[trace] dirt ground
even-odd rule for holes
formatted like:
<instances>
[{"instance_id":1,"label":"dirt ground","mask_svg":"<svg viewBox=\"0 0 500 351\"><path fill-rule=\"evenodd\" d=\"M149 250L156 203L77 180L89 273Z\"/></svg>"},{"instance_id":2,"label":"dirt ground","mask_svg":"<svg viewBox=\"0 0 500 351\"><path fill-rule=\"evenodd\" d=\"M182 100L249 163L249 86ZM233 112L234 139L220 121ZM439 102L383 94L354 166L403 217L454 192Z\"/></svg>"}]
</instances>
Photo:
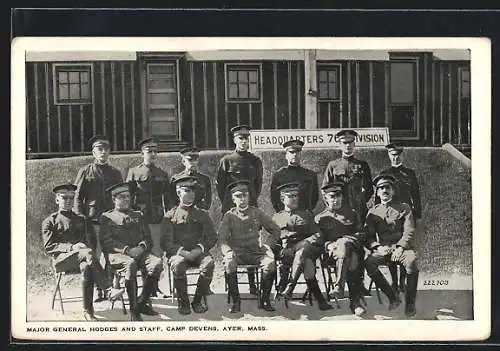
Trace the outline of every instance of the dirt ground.
<instances>
[{"instance_id":1,"label":"dirt ground","mask_svg":"<svg viewBox=\"0 0 500 351\"><path fill-rule=\"evenodd\" d=\"M257 308L257 301L246 300L242 301L242 312L238 314L229 314L228 309L227 296L225 290L222 266L217 265L211 288L215 294L208 296L209 311L204 314L191 314L186 316L180 315L177 311L177 302L171 298L158 297L152 299L154 309L161 313L157 316L143 316L145 321L163 320L174 321L261 320L322 320L355 319L359 318L350 313L347 299L339 300L339 308L332 302L335 308L328 311L320 311L315 301L311 307L308 301L302 302L300 298L305 289L305 284L299 284L295 291L297 299L291 302L287 309L282 301L274 301L275 312L266 312ZM419 290L417 296L417 315L412 319L473 319L473 296L468 277L454 277L445 289L435 289L431 286L424 286L424 282L431 278L421 273L419 281ZM63 277L62 286L62 295L64 299L71 299L64 302L64 315L58 300L52 310L51 302L55 281L54 277L46 277L42 280L28 283L27 300L27 321L75 321L82 320L82 309L81 290L79 286L80 278L79 274ZM382 304L378 301L376 292L373 288L371 297L366 297L369 312L362 318L367 319L405 319L404 312L404 303L394 312L387 309L388 303L387 299L381 292ZM123 314L121 302L116 302L113 309L109 300L94 304L97 318L104 321L128 321L131 316ZM160 289L169 296L169 286L166 272L164 272L160 281ZM242 284L240 290L243 298L252 296L248 294L248 284ZM318 271L317 275L321 290L325 292L322 275ZM240 275L240 281L247 280L246 275ZM128 302L125 294L125 304L128 311ZM192 277L191 282L195 282L196 277ZM190 287L190 292L194 292L194 287Z\"/></svg>"}]
</instances>

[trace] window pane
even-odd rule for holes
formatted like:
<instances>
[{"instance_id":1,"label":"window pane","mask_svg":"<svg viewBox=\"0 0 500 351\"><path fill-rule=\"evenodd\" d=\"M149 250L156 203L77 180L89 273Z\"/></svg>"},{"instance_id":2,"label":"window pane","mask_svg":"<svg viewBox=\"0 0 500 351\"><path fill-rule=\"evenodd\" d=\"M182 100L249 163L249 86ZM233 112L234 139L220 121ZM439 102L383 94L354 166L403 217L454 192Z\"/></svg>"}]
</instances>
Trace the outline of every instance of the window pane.
<instances>
[{"instance_id":1,"label":"window pane","mask_svg":"<svg viewBox=\"0 0 500 351\"><path fill-rule=\"evenodd\" d=\"M249 87L249 98L254 99L259 99L258 89L258 85L256 84L250 84Z\"/></svg>"},{"instance_id":2,"label":"window pane","mask_svg":"<svg viewBox=\"0 0 500 351\"><path fill-rule=\"evenodd\" d=\"M158 73L162 74L168 73L173 74L173 65L151 65L150 63L149 68L149 72L152 74Z\"/></svg>"},{"instance_id":3,"label":"window pane","mask_svg":"<svg viewBox=\"0 0 500 351\"><path fill-rule=\"evenodd\" d=\"M167 120L169 119L173 119L177 118L177 111L174 109L151 109L149 115L153 118L163 118Z\"/></svg>"},{"instance_id":4,"label":"window pane","mask_svg":"<svg viewBox=\"0 0 500 351\"><path fill-rule=\"evenodd\" d=\"M391 92L391 103L407 103L411 104L414 103L415 80L414 79L414 63L410 63L404 62L399 63L391 62L390 70Z\"/></svg>"},{"instance_id":5,"label":"window pane","mask_svg":"<svg viewBox=\"0 0 500 351\"><path fill-rule=\"evenodd\" d=\"M258 75L257 71L249 71L249 79L248 77L249 82L253 82L257 83L258 81Z\"/></svg>"},{"instance_id":6,"label":"window pane","mask_svg":"<svg viewBox=\"0 0 500 351\"><path fill-rule=\"evenodd\" d=\"M248 72L246 71L238 71L238 82L247 82L248 80Z\"/></svg>"},{"instance_id":7,"label":"window pane","mask_svg":"<svg viewBox=\"0 0 500 351\"><path fill-rule=\"evenodd\" d=\"M68 73L66 72L59 72L59 82L62 83L67 83L68 81Z\"/></svg>"},{"instance_id":8,"label":"window pane","mask_svg":"<svg viewBox=\"0 0 500 351\"><path fill-rule=\"evenodd\" d=\"M149 88L152 89L164 89L168 88L173 89L175 88L174 80L172 79L150 79L149 82Z\"/></svg>"},{"instance_id":9,"label":"window pane","mask_svg":"<svg viewBox=\"0 0 500 351\"><path fill-rule=\"evenodd\" d=\"M79 100L81 99L80 92L80 86L77 84L70 84L70 99L75 100Z\"/></svg>"},{"instance_id":10,"label":"window pane","mask_svg":"<svg viewBox=\"0 0 500 351\"><path fill-rule=\"evenodd\" d=\"M327 71L323 70L320 70L319 73L319 81L322 82L326 82L327 80Z\"/></svg>"},{"instance_id":11,"label":"window pane","mask_svg":"<svg viewBox=\"0 0 500 351\"><path fill-rule=\"evenodd\" d=\"M172 121L152 121L151 120L150 125L151 134L154 135L168 136L172 136L176 137L177 135L177 123Z\"/></svg>"},{"instance_id":12,"label":"window pane","mask_svg":"<svg viewBox=\"0 0 500 351\"><path fill-rule=\"evenodd\" d=\"M60 84L59 87L59 99L63 100L67 100L69 98L68 93L68 85L66 84Z\"/></svg>"},{"instance_id":13,"label":"window pane","mask_svg":"<svg viewBox=\"0 0 500 351\"><path fill-rule=\"evenodd\" d=\"M413 130L414 128L415 114L415 110L414 106L392 106L392 129L397 130Z\"/></svg>"},{"instance_id":14,"label":"window pane","mask_svg":"<svg viewBox=\"0 0 500 351\"><path fill-rule=\"evenodd\" d=\"M89 80L89 76L88 72L80 72L80 81L83 83L87 83Z\"/></svg>"},{"instance_id":15,"label":"window pane","mask_svg":"<svg viewBox=\"0 0 500 351\"><path fill-rule=\"evenodd\" d=\"M322 99L327 99L328 97L328 87L327 83L320 83L319 86L319 98Z\"/></svg>"},{"instance_id":16,"label":"window pane","mask_svg":"<svg viewBox=\"0 0 500 351\"><path fill-rule=\"evenodd\" d=\"M149 93L149 103L152 104L171 104L176 105L177 101L176 96L176 94L170 93Z\"/></svg>"},{"instance_id":17,"label":"window pane","mask_svg":"<svg viewBox=\"0 0 500 351\"><path fill-rule=\"evenodd\" d=\"M461 71L462 77L462 81L470 81L470 71L468 69L464 69L462 70Z\"/></svg>"},{"instance_id":18,"label":"window pane","mask_svg":"<svg viewBox=\"0 0 500 351\"><path fill-rule=\"evenodd\" d=\"M336 82L337 78L336 80L336 71L334 70L330 70L328 73L328 78L329 82Z\"/></svg>"},{"instance_id":19,"label":"window pane","mask_svg":"<svg viewBox=\"0 0 500 351\"><path fill-rule=\"evenodd\" d=\"M81 98L85 100L91 99L90 98L90 91L89 84L87 83L81 85Z\"/></svg>"},{"instance_id":20,"label":"window pane","mask_svg":"<svg viewBox=\"0 0 500 351\"><path fill-rule=\"evenodd\" d=\"M238 96L237 88L237 84L229 84L229 98L237 98Z\"/></svg>"},{"instance_id":21,"label":"window pane","mask_svg":"<svg viewBox=\"0 0 500 351\"><path fill-rule=\"evenodd\" d=\"M230 83L234 83L237 82L237 71L231 70L229 72L229 81Z\"/></svg>"},{"instance_id":22,"label":"window pane","mask_svg":"<svg viewBox=\"0 0 500 351\"><path fill-rule=\"evenodd\" d=\"M239 84L239 97L242 98L248 98L248 85L246 84Z\"/></svg>"},{"instance_id":23,"label":"window pane","mask_svg":"<svg viewBox=\"0 0 500 351\"><path fill-rule=\"evenodd\" d=\"M81 72L75 71L71 72L69 72L69 82L72 83L78 83L79 81L79 73Z\"/></svg>"},{"instance_id":24,"label":"window pane","mask_svg":"<svg viewBox=\"0 0 500 351\"><path fill-rule=\"evenodd\" d=\"M331 99L337 99L338 97L337 92L336 85L332 83L329 83L328 86L328 93L329 91L328 97Z\"/></svg>"}]
</instances>

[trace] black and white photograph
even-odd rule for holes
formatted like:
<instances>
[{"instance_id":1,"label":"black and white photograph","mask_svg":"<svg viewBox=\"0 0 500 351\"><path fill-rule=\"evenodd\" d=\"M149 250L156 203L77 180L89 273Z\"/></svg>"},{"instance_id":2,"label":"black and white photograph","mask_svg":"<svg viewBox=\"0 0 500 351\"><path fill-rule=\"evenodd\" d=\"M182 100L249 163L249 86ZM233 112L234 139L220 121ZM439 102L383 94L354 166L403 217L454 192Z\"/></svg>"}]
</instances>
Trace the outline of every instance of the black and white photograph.
<instances>
[{"instance_id":1,"label":"black and white photograph","mask_svg":"<svg viewBox=\"0 0 500 351\"><path fill-rule=\"evenodd\" d=\"M19 338L77 340L455 340L488 336L490 306L489 239L490 43L484 39L455 38L149 38L23 38L13 44L12 156L13 201L12 278L13 333Z\"/></svg>"}]
</instances>

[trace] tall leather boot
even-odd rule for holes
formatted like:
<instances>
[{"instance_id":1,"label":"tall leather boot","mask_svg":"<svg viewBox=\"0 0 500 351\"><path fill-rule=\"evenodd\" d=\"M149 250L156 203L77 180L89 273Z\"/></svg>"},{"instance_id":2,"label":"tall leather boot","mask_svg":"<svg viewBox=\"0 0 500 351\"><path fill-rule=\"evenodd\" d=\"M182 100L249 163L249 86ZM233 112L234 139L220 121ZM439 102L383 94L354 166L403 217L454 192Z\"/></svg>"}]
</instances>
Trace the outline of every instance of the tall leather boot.
<instances>
[{"instance_id":1,"label":"tall leather boot","mask_svg":"<svg viewBox=\"0 0 500 351\"><path fill-rule=\"evenodd\" d=\"M336 280L334 284L334 287L332 291L332 295L338 299L343 298L345 291L345 283L350 263L349 255L345 255L347 256L343 259L337 259L335 263L336 265Z\"/></svg>"},{"instance_id":2,"label":"tall leather boot","mask_svg":"<svg viewBox=\"0 0 500 351\"><path fill-rule=\"evenodd\" d=\"M228 293L232 301L232 305L229 311L231 313L239 313L241 310L241 302L238 285L236 272L235 272L227 274Z\"/></svg>"},{"instance_id":3,"label":"tall leather boot","mask_svg":"<svg viewBox=\"0 0 500 351\"><path fill-rule=\"evenodd\" d=\"M366 309L362 306L361 302L362 294L361 289L362 283L359 278L359 272L355 271L349 273L347 279L347 283L349 291L349 307L354 315L358 316L362 316L366 313Z\"/></svg>"},{"instance_id":4,"label":"tall leather boot","mask_svg":"<svg viewBox=\"0 0 500 351\"><path fill-rule=\"evenodd\" d=\"M249 293L253 295L257 295L258 294L257 290L256 281L256 276L255 269L253 268L247 268L247 272L249 285Z\"/></svg>"},{"instance_id":5,"label":"tall leather boot","mask_svg":"<svg viewBox=\"0 0 500 351\"><path fill-rule=\"evenodd\" d=\"M399 283L398 275L398 271L397 264L392 262L388 264L388 266L391 278L392 284L391 286L392 288L396 294L399 294L399 286L398 281Z\"/></svg>"},{"instance_id":6,"label":"tall leather boot","mask_svg":"<svg viewBox=\"0 0 500 351\"><path fill-rule=\"evenodd\" d=\"M183 315L187 315L191 313L190 303L188 294L187 289L187 277L184 277L180 278L174 278L174 289L175 287L177 293L178 307L178 312Z\"/></svg>"},{"instance_id":7,"label":"tall leather boot","mask_svg":"<svg viewBox=\"0 0 500 351\"><path fill-rule=\"evenodd\" d=\"M404 267L405 266L400 266L399 283L399 288L400 292L405 292L406 290L406 281L407 277L406 270Z\"/></svg>"},{"instance_id":8,"label":"tall leather boot","mask_svg":"<svg viewBox=\"0 0 500 351\"><path fill-rule=\"evenodd\" d=\"M146 276L141 294L138 298L138 308L140 313L152 316L160 314L152 308L148 302L150 297L155 291L157 284L158 278L151 276Z\"/></svg>"},{"instance_id":9,"label":"tall leather boot","mask_svg":"<svg viewBox=\"0 0 500 351\"><path fill-rule=\"evenodd\" d=\"M411 274L407 274L407 285L405 293L405 315L409 317L413 317L416 313L415 305L418 281L419 272L418 271Z\"/></svg>"},{"instance_id":10,"label":"tall leather boot","mask_svg":"<svg viewBox=\"0 0 500 351\"><path fill-rule=\"evenodd\" d=\"M303 265L299 265L295 266L292 266L292 271L290 279L283 294L284 298L287 299L291 299L293 296L293 292L298 281L300 277L303 272Z\"/></svg>"},{"instance_id":11,"label":"tall leather boot","mask_svg":"<svg viewBox=\"0 0 500 351\"><path fill-rule=\"evenodd\" d=\"M315 298L318 302L319 309L323 311L328 310L334 308L329 304L327 303L319 287L318 282L316 278L312 278L314 279L307 279L306 281L309 291Z\"/></svg>"},{"instance_id":12,"label":"tall leather boot","mask_svg":"<svg viewBox=\"0 0 500 351\"><path fill-rule=\"evenodd\" d=\"M209 290L209 286L212 279L200 275L198 279L195 294L192 301L191 306L195 313L204 313L208 311L208 306L202 301L203 297L207 295Z\"/></svg>"},{"instance_id":13,"label":"tall leather boot","mask_svg":"<svg viewBox=\"0 0 500 351\"><path fill-rule=\"evenodd\" d=\"M277 290L277 294L282 294L288 284L289 280L290 272L290 267L291 266L282 264L279 268L279 275L280 279L278 283Z\"/></svg>"},{"instance_id":14,"label":"tall leather boot","mask_svg":"<svg viewBox=\"0 0 500 351\"><path fill-rule=\"evenodd\" d=\"M130 310L132 321L141 321L143 320L138 309L137 300L137 290L135 278L130 279L132 280L126 280L125 282L125 286L129 301L130 309Z\"/></svg>"},{"instance_id":15,"label":"tall leather boot","mask_svg":"<svg viewBox=\"0 0 500 351\"><path fill-rule=\"evenodd\" d=\"M261 286L261 297L259 307L260 309L264 309L265 311L274 312L275 310L270 301L270 294L272 287L274 279L274 275L277 272L274 272L274 274L266 274L266 275L262 277Z\"/></svg>"},{"instance_id":16,"label":"tall leather boot","mask_svg":"<svg viewBox=\"0 0 500 351\"><path fill-rule=\"evenodd\" d=\"M85 277L82 282L82 287L83 309L83 315L85 320L94 321L99 320L94 316L93 299L94 284L92 280Z\"/></svg>"},{"instance_id":17,"label":"tall leather boot","mask_svg":"<svg viewBox=\"0 0 500 351\"><path fill-rule=\"evenodd\" d=\"M379 287L382 291L389 299L390 303L389 304L389 310L393 310L397 308L400 304L401 302L385 278L379 270L378 269L373 273L372 273L371 277L377 287Z\"/></svg>"}]
</instances>

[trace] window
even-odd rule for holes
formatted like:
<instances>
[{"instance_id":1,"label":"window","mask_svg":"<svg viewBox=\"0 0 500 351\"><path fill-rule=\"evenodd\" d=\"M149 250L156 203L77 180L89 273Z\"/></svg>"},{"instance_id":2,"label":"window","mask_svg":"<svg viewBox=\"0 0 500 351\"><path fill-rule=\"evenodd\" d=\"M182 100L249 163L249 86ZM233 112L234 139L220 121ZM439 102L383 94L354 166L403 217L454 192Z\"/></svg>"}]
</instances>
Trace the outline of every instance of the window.
<instances>
[{"instance_id":1,"label":"window","mask_svg":"<svg viewBox=\"0 0 500 351\"><path fill-rule=\"evenodd\" d=\"M317 81L318 79L318 99L321 101L336 101L340 99L340 66L335 65L331 65L327 66L318 66L317 70L318 74Z\"/></svg>"},{"instance_id":2,"label":"window","mask_svg":"<svg viewBox=\"0 0 500 351\"><path fill-rule=\"evenodd\" d=\"M416 101L416 93L417 89L416 74L417 65L416 61L411 61L392 61L390 64L390 103L391 109L392 129L396 131L416 131L417 108Z\"/></svg>"},{"instance_id":3,"label":"window","mask_svg":"<svg viewBox=\"0 0 500 351\"><path fill-rule=\"evenodd\" d=\"M54 81L54 94L55 104L92 104L92 80L92 64L55 64L53 69Z\"/></svg>"},{"instance_id":4,"label":"window","mask_svg":"<svg viewBox=\"0 0 500 351\"><path fill-rule=\"evenodd\" d=\"M261 102L261 74L262 72L260 64L228 64L225 66L226 72L226 102Z\"/></svg>"},{"instance_id":5,"label":"window","mask_svg":"<svg viewBox=\"0 0 500 351\"><path fill-rule=\"evenodd\" d=\"M460 94L461 98L470 98L470 69L465 67L461 67L459 70L460 75L459 80L460 78Z\"/></svg>"}]
</instances>

